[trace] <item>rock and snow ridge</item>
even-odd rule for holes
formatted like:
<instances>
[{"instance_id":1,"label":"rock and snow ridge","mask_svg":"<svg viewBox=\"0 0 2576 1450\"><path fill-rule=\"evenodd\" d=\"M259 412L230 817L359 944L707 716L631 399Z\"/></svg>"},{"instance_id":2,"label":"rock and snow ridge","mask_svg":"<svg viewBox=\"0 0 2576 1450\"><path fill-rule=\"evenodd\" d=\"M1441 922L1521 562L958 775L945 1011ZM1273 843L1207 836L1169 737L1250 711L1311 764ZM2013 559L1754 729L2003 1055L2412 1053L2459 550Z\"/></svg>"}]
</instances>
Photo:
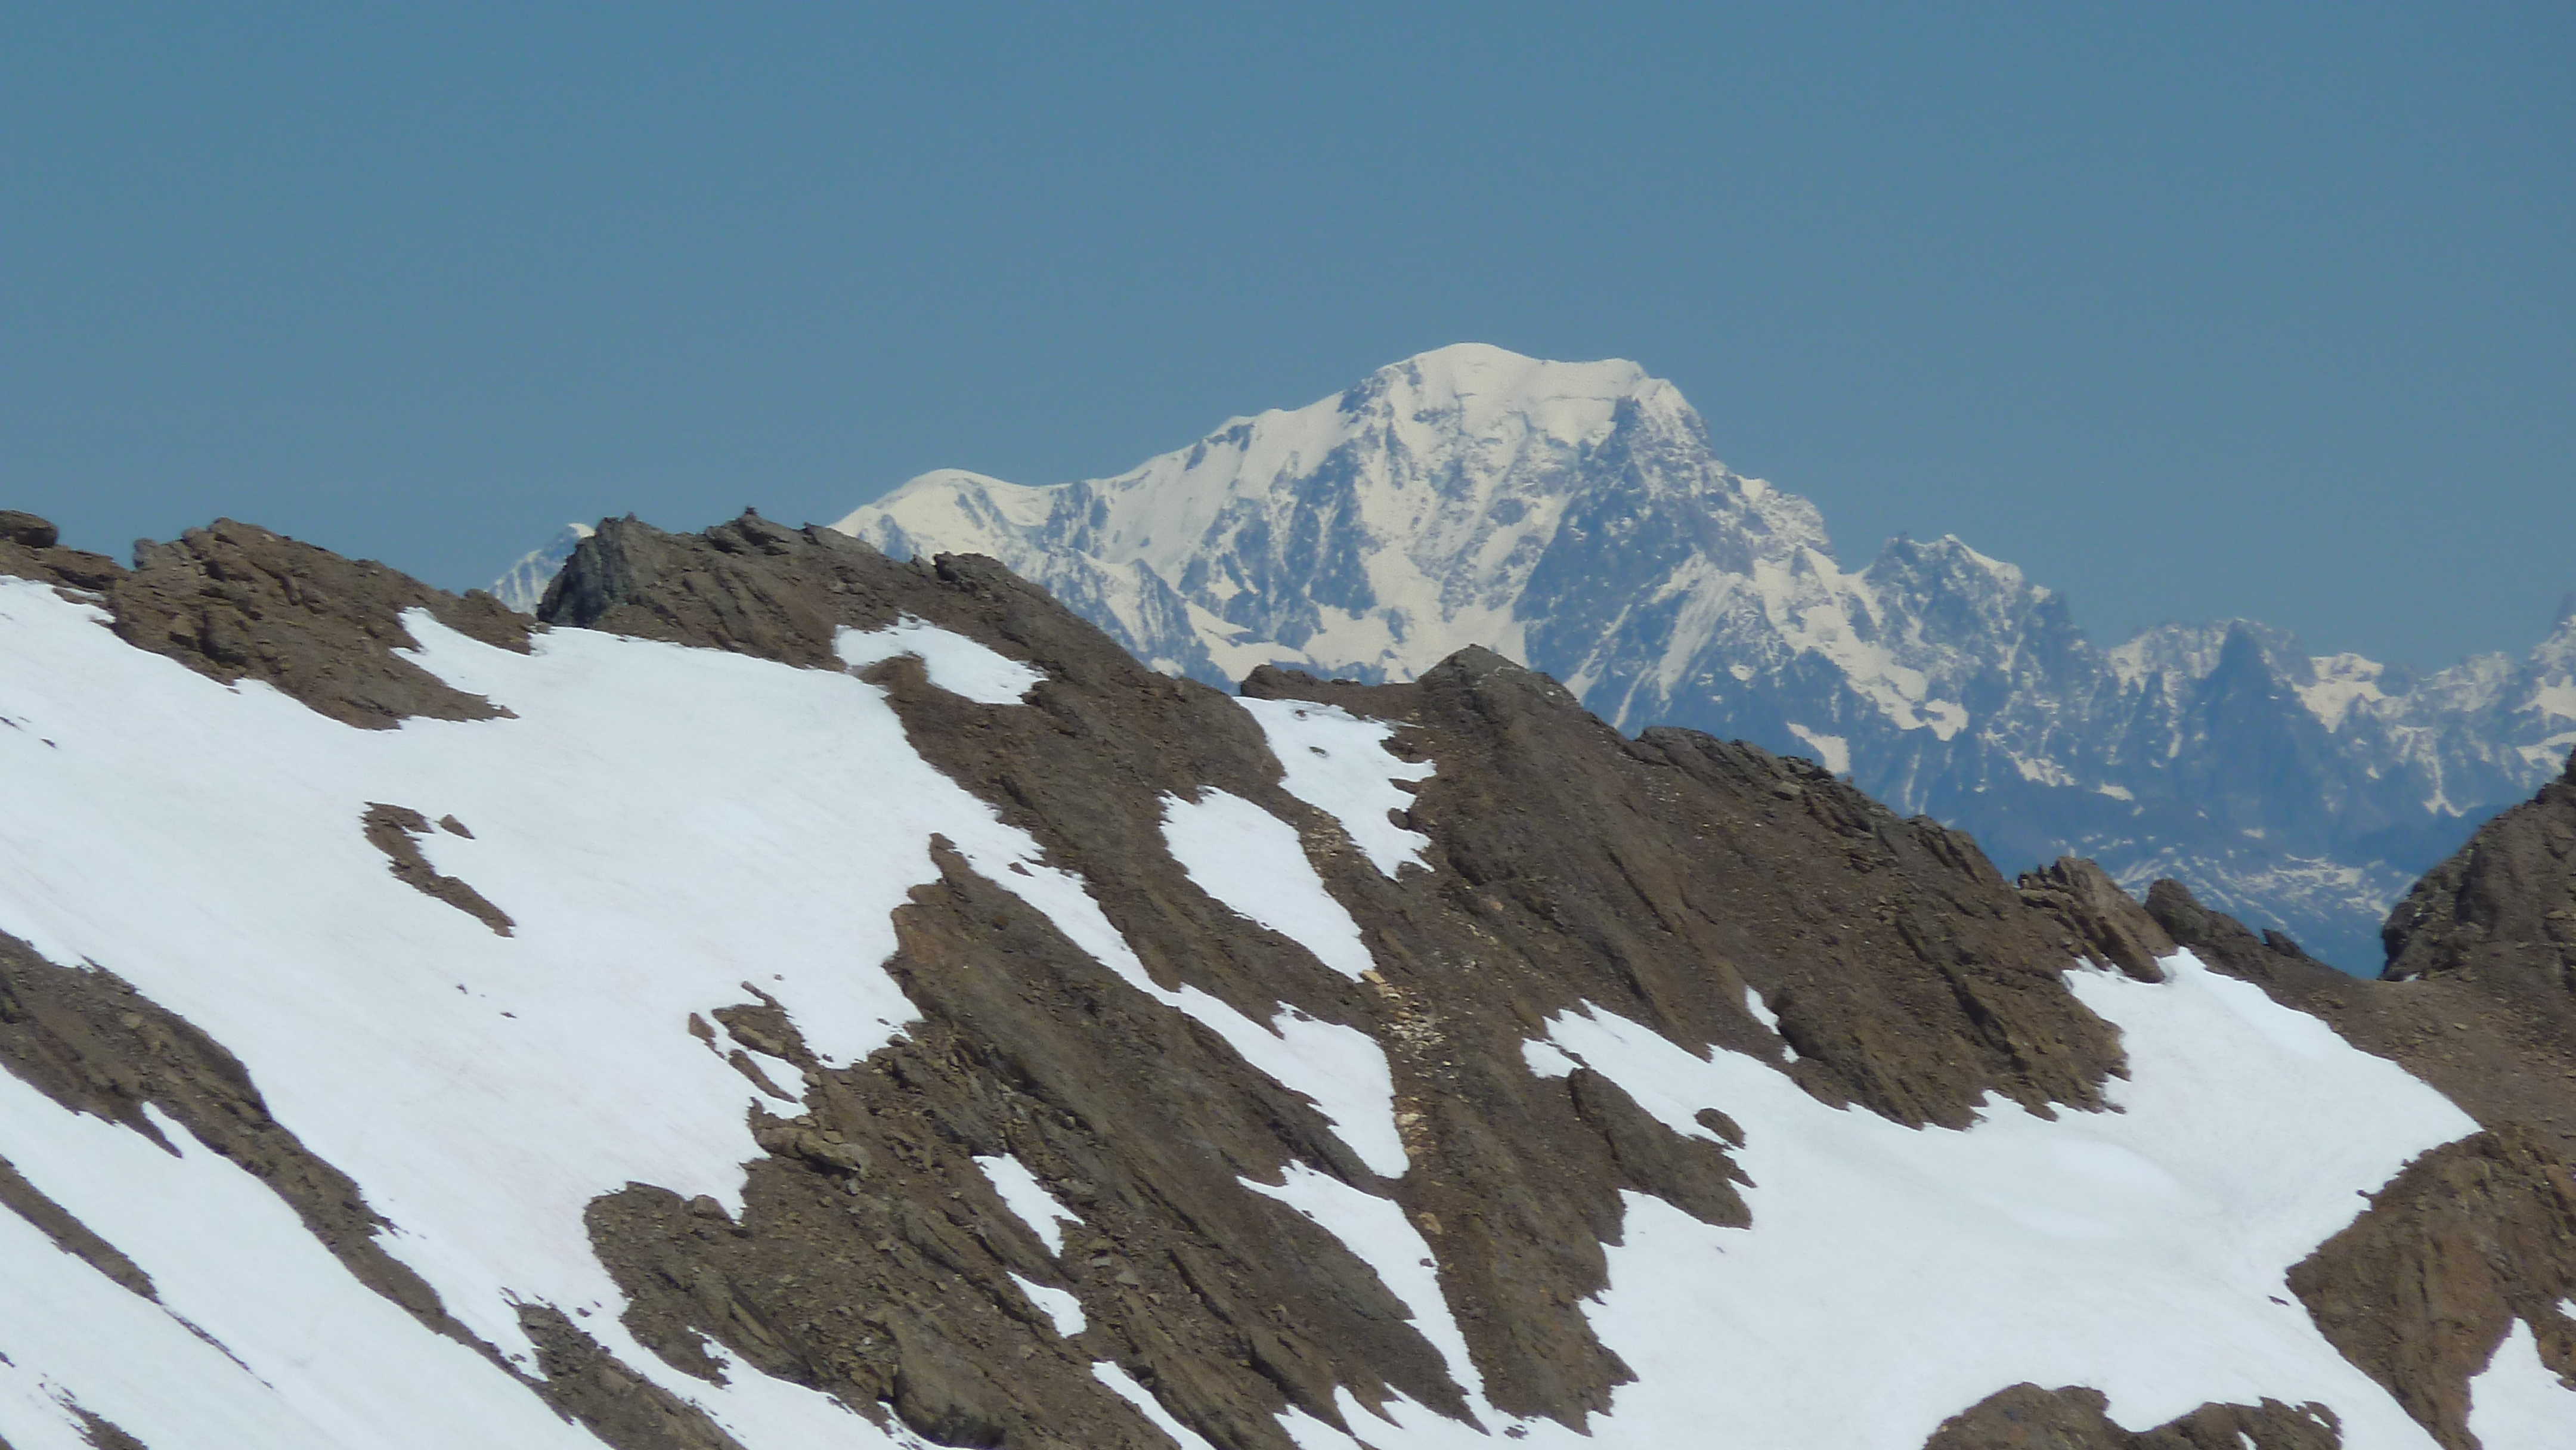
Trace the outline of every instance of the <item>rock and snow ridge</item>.
<instances>
[{"instance_id":1,"label":"rock and snow ridge","mask_svg":"<svg viewBox=\"0 0 2576 1450\"><path fill-rule=\"evenodd\" d=\"M2242 928L2195 922L2188 947L2082 867L2006 883L1963 836L1889 811L1807 765L1679 730L1622 738L1545 678L1480 649L1380 688L1256 670L1242 699L1154 675L1028 585L976 560L904 565L844 536L745 519L690 537L612 522L575 554L541 627L513 633L461 603L236 525L160 548L130 573L0 538L0 1231L0 1436L19 1449L143 1446L557 1444L636 1450L947 1444L1374 1450L1502 1444L1951 1444L2032 1398L2096 1417L2085 1450L2188 1421L2196 1444L2383 1446L2512 1449L2576 1434L2573 1258L2542 1245L2486 1259L2509 1311L2465 1335L2396 1303L2413 1270L2341 1245L2415 1223L2367 1199L2491 1151L2576 1194L2562 1141L2520 1122L2576 1122L2576 1088L2532 1058L2511 1100L2430 1085L2428 1060L2293 1001L2302 958L2240 965ZM2340 987L2417 1028L2472 1014L2479 983L2435 962L2437 981ZM396 720L325 712L395 662L442 686ZM239 650L137 620L196 619L255 603ZM2382 1367L2372 1337L2452 1334L2448 1356ZM407 862L367 826L389 804L423 819ZM2488 1064L2565 1048L2494 1030L2467 1044ZM2473 871L2477 924L2530 872ZM2509 849L2546 856L2561 821L2518 815ZM335 668L307 669L278 643L293 620ZM362 1215L357 1234L316 1232L325 1210Z\"/></svg>"},{"instance_id":2,"label":"rock and snow ridge","mask_svg":"<svg viewBox=\"0 0 2576 1450\"><path fill-rule=\"evenodd\" d=\"M2250 623L2160 627L2108 651L2084 639L2061 596L1956 539L1898 540L1857 571L1839 564L1812 503L1720 464L1702 422L1673 386L1626 362L1557 363L1467 344L1407 358L1332 399L1243 419L1114 478L1032 487L950 469L917 477L837 525L895 554L985 553L1041 584L1157 668L1226 686L1262 663L1369 681L1410 679L1466 644L1482 645L1563 679L1586 704L1624 728L1678 724L1809 756L1893 803L1970 829L2003 859L2041 861L2070 850L2100 859L2133 889L2166 875L2358 972L2377 969L2377 921L2403 887L2490 813L2543 780L2576 739L2576 614L2525 661L2487 656L2423 677L2350 655L2309 658L2286 636Z\"/></svg>"}]
</instances>

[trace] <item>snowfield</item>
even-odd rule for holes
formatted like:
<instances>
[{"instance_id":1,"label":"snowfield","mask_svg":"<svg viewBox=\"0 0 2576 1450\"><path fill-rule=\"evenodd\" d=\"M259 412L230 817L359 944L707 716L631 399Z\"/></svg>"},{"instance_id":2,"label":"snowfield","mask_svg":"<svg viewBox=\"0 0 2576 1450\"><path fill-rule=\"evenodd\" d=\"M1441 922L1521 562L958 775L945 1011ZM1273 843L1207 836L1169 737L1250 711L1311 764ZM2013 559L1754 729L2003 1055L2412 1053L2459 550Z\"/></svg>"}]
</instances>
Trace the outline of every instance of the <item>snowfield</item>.
<instances>
[{"instance_id":1,"label":"snowfield","mask_svg":"<svg viewBox=\"0 0 2576 1450\"><path fill-rule=\"evenodd\" d=\"M423 667L510 710L510 718L354 730L255 683L227 688L114 638L95 610L33 583L0 579L0 925L61 965L111 970L239 1055L280 1122L356 1182L390 1226L381 1237L470 1330L533 1375L518 1304L555 1304L639 1375L701 1406L750 1450L918 1445L849 1406L730 1361L721 1387L669 1368L625 1332L622 1298L585 1236L583 1206L634 1181L740 1208L755 1088L689 1030L689 1016L767 993L827 1061L851 1063L898 1036L915 1013L886 971L895 908L931 880L934 833L1144 996L1205 1023L1255 1067L1312 1098L1364 1164L1391 1178L1407 1173L1385 1053L1368 1033L1284 1008L1261 1023L1193 987L1158 987L1078 879L913 751L883 692L853 675L569 629L540 634L523 657L409 616ZM2333 1353L2282 1280L2410 1157L2474 1128L2432 1089L2186 955L2154 986L2077 966L2072 990L2123 1033L2132 1075L2109 1089L2118 1111L2044 1118L1996 1104L1968 1131L1921 1131L1818 1103L1764 1061L1672 1042L1601 1011L1559 1015L1526 1055L1543 1076L1592 1066L1681 1134L1710 1106L1743 1125L1753 1227L1718 1230L1635 1194L1590 1321L1637 1373L1586 1435L1492 1411L1424 1239L1388 1197L1307 1164L1245 1189L1304 1211L1371 1265L1466 1391L1481 1427L1396 1399L1382 1416L1343 1397L1357 1439L1294 1411L1281 1422L1301 1447L1702 1446L1719 1424L1742 1446L1915 1447L1941 1419L2018 1380L2100 1387L2121 1423L2142 1428L2211 1399L2325 1402L2357 1450L2432 1444L2385 1393ZM166 1449L594 1445L500 1369L360 1287L261 1184L168 1124L177 1154L0 1078L0 1154L153 1276L161 1303L135 1296L0 1213L0 1434L19 1450L81 1450L75 1403ZM1350 976L1370 968L1367 946L1286 823L1233 795L1163 802L1170 850L1202 890ZM1430 768L1385 753L1390 726L1304 703L1251 702L1296 795L1337 819L1380 871L1423 866L1422 838L1386 820ZM1006 708L1043 679L990 647L910 621L839 642L851 667L913 653L939 686ZM2489 1449L2576 1443L2576 1399L2539 1371L2525 1335L2478 1384ZM461 822L420 840L431 862L509 914L511 935L397 881L360 829L370 802ZM1071 1214L1014 1158L978 1164L1053 1251ZM1204 1443L1123 1369L1094 1371L1185 1447ZM1063 1334L1086 1322L1071 1295L1021 1282Z\"/></svg>"},{"instance_id":2,"label":"snowfield","mask_svg":"<svg viewBox=\"0 0 2576 1450\"><path fill-rule=\"evenodd\" d=\"M1594 1324L1641 1376L1613 1405L1651 1440L1713 1417L1756 1428L1746 1442L1817 1447L1915 1445L1942 1419L2014 1380L2102 1389L2119 1424L2143 1430L2210 1401L2325 1403L2341 1417L2348 1450L2434 1445L2388 1394L2336 1354L2286 1288L2285 1271L2351 1220L2373 1190L2416 1154L2476 1130L2468 1116L2390 1062L2353 1050L2316 1019L2277 1006L2256 987L2210 973L2186 952L2164 960L2170 981L2151 985L2087 967L2069 974L2078 997L2121 1030L2132 1076L2108 1087L2114 1111L2039 1118L2012 1104L1990 1104L1967 1131L1906 1129L1865 1111L1828 1109L1752 1058L1718 1051L1705 1060L1608 1013L1554 1019L1546 1044L1612 1078L1675 1132L1714 1139L1692 1114L1717 1105L1744 1129L1751 1230L1712 1229L1655 1200L1630 1195L1627 1242L1611 1251L1611 1286ZM1534 1054L1534 1071L1565 1071L1561 1060ZM2566 1426L2576 1433L2576 1394L2565 1395ZM1803 1383L1805 1394L1783 1400L1781 1382Z\"/></svg>"},{"instance_id":3,"label":"snowfield","mask_svg":"<svg viewBox=\"0 0 2576 1450\"><path fill-rule=\"evenodd\" d=\"M421 613L407 619L425 668L508 707L517 719L350 730L257 683L229 689L114 639L90 610L25 581L1 580L0 765L13 805L0 829L0 925L60 964L105 966L230 1047L304 1146L348 1173L391 1224L384 1246L427 1279L455 1317L526 1370L535 1359L514 1308L521 1300L556 1304L637 1372L706 1408L747 1446L896 1443L829 1398L739 1368L722 1390L667 1367L625 1335L622 1298L586 1240L583 1205L632 1181L739 1207L755 1089L688 1030L689 1015L747 999L746 982L783 1002L818 1055L847 1063L887 1042L914 1013L879 965L895 948L890 914L913 885L933 880L931 833L1091 943L1114 935L1078 884L1042 862L1035 844L914 754L881 692L849 675L579 631L547 633L528 657L465 640ZM434 832L419 843L435 867L470 884L512 917L511 936L395 880L358 828L370 801L457 818L473 836ZM924 653L934 675L989 694L1024 688L983 645L906 630L848 643L851 654ZM119 1356L136 1388L85 1376L60 1388L121 1425L142 1392L218 1404L218 1386L150 1388L177 1367ZM0 1345L19 1366L71 1365L81 1332L116 1335L106 1318L79 1316L35 1342ZM391 1416L364 1434L316 1423L313 1444L458 1444ZM15 1161L61 1111L35 1098L0 1122L0 1152ZM37 1186L67 1205L96 1197L81 1175L113 1168L97 1155L65 1157ZM354 1394L335 1360L294 1363L271 1383L307 1376L325 1401ZM154 1450L276 1442L217 1433L211 1424L152 1437ZM544 1407L487 1364L488 1400ZM412 1325L413 1354L427 1363L448 1343ZM186 1267L123 1244L156 1279ZM246 1375L223 1356L194 1358L204 1376ZM531 1445L494 1419L483 1435ZM13 1304L8 1325L47 1322Z\"/></svg>"}]
</instances>

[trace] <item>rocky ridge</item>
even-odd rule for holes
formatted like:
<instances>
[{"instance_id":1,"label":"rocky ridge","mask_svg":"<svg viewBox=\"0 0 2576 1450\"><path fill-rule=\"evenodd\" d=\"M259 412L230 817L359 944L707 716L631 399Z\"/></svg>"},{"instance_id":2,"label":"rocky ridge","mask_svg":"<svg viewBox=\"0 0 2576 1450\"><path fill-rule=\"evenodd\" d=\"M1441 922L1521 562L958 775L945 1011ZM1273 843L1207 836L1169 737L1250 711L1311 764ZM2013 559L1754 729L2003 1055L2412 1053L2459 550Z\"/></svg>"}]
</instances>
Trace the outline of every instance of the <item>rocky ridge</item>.
<instances>
[{"instance_id":1,"label":"rocky ridge","mask_svg":"<svg viewBox=\"0 0 2576 1450\"><path fill-rule=\"evenodd\" d=\"M2085 638L2062 595L1955 539L1897 539L1861 569L1839 563L1814 504L1721 464L1702 421L1673 386L1626 362L1547 363L1488 347L1453 346L1390 365L1336 398L1241 420L1118 477L1033 488L950 469L915 479L838 524L897 556L971 551L1002 559L1162 670L1227 686L1262 662L1366 682L1410 679L1474 643L1563 679L1585 704L1621 728L1682 725L1814 759L1906 812L1926 813L1974 832L2000 860L2038 863L2068 852L2098 859L2133 891L2164 875L2358 973L2377 969L2377 923L2397 894L2488 814L2534 787L2576 741L2576 611L2525 660L2486 656L2427 676L2350 655L2313 657L2282 632L2244 621L2158 628L2108 650Z\"/></svg>"},{"instance_id":2,"label":"rocky ridge","mask_svg":"<svg viewBox=\"0 0 2576 1450\"><path fill-rule=\"evenodd\" d=\"M636 1351L615 1349L589 1305L518 1300L525 1363L394 1249L433 1230L315 1151L259 1084L307 1070L271 1044L241 1056L134 985L234 967L114 958L114 934L47 911L40 872L7 878L0 925L49 939L0 941L0 1064L54 1105L156 1140L180 1133L265 1184L365 1289L618 1450L766 1444L731 1386L776 1383L848 1408L851 1443L1396 1447L1641 1432L1627 1417L1670 1383L1618 1317L1660 1233L1753 1251L1798 1186L1766 1167L1790 1106L1926 1143L2138 1119L2167 1071L2143 1019L2124 1030L2096 1004L2207 991L2181 946L2233 981L2341 1035L2299 1050L2396 1063L2475 1119L2375 1190L2351 1221L2278 1266L2282 1296L2436 1444L2472 1446L2471 1384L2519 1324L2558 1373L2576 1370L2567 1190L2576 1105L2561 942L2574 785L2554 785L2486 830L2390 927L2406 981L2356 982L2163 886L2141 907L2083 860L2007 880L1964 833L1894 813L1813 763L1678 728L1624 736L1544 675L1472 647L1402 683L1366 685L1258 668L1236 698L1147 668L1089 623L988 559L896 560L845 534L745 517L692 536L609 520L547 588L536 627L491 628L493 608L229 524L120 568L12 527L0 628L63 606L211 680L265 682L345 730L504 732L543 727L468 689L473 648L547 661L718 654L830 680L853 670L899 722L900 741L1040 853L1003 866L973 839L936 835L892 918L892 956L832 968L891 980L911 1018L864 1055L817 1047L822 1010L785 976L793 933L751 939L744 978L657 1029L721 1061L742 1092L739 1202L640 1182L599 1184L581 1219ZM356 795L340 803L349 903L396 921L406 893L519 977L574 971L540 878L501 867L512 826ZM2118 1395L1997 1364L1911 1431L1935 1445L2326 1446L2374 1412L2366 1397L2219 1396L2141 1431ZM175 1267L81 1221L79 1183L11 1170L0 1202L121 1294L150 1301ZM1329 1088L1222 1023L1268 1019L1384 1063L1386 1145ZM1174 829L1194 807L1293 843L1250 897ZM0 769L23 781L90 743L50 725L39 680L0 697ZM1753 1075L1701 1101L1677 1100L1639 1067L1658 1051ZM1402 803L1372 824L1300 770L1374 770ZM1350 926L1358 964L1307 918L1268 914L1303 869ZM65 1434L133 1434L98 1387L57 1381ZM1078 883L1109 935L1031 890L1048 871ZM253 908L195 894L180 870L152 885L213 923ZM41 1362L24 1303L0 1313L12 1364ZM15 1163L51 1120L0 1115L0 1153ZM625 847L574 822L540 859ZM7 845L32 854L73 823L19 820ZM1617 1055L1585 1047L1601 1031L1644 1033ZM1031 1210L1008 1162L1063 1211ZM709 848L758 850L758 824ZM1391 827L1419 860L1383 858Z\"/></svg>"}]
</instances>

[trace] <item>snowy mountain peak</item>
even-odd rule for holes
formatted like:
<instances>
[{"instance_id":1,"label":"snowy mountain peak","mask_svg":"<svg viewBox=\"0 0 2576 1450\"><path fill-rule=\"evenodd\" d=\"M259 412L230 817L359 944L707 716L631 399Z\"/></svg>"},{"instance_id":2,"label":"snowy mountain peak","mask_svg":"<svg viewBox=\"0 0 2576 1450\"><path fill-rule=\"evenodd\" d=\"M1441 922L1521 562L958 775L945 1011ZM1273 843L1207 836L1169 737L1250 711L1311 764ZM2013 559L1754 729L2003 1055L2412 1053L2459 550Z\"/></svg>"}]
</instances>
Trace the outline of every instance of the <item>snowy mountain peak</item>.
<instances>
[{"instance_id":1,"label":"snowy mountain peak","mask_svg":"<svg viewBox=\"0 0 2576 1450\"><path fill-rule=\"evenodd\" d=\"M921 476L836 525L899 555L934 549L986 552L1071 599L1094 600L1146 659L1225 680L1268 662L1372 679L1406 679L1468 644L1527 660L1526 622L1554 619L1559 601L1598 584L1590 559L1604 548L1658 550L1672 570L1747 578L1757 558L1791 566L1800 548L1826 548L1820 517L1804 500L1735 476L1711 455L1704 426L1674 387L1627 361L1556 363L1465 343L1387 365L1350 390L1303 407L1236 419L1200 440L1116 477L1032 489L954 470Z\"/></svg>"},{"instance_id":2,"label":"snowy mountain peak","mask_svg":"<svg viewBox=\"0 0 2576 1450\"><path fill-rule=\"evenodd\" d=\"M2130 885L2173 874L2227 909L2289 929L2351 967L2374 963L2379 918L2410 874L2457 844L2474 817L2531 789L2576 743L2576 623L2524 662L2493 655L2426 676L2354 655L2313 657L2288 633L2248 620L2161 626L2107 651L2082 636L2063 597L1954 537L1894 540L1864 567L1845 568L1808 500L1726 468L1680 390L1627 361L1549 362L1476 343L1414 355L1311 405L1235 419L1196 443L1111 478L1032 488L953 470L921 476L839 524L893 554L983 552L1047 587L1159 668L1227 684L1268 663L1367 681L1407 680L1471 643L1554 674L1621 728L1684 724L1812 755L1898 805L1970 826L2002 860L2041 860L2067 850L2098 856Z\"/></svg>"},{"instance_id":3,"label":"snowy mountain peak","mask_svg":"<svg viewBox=\"0 0 2576 1450\"><path fill-rule=\"evenodd\" d=\"M1341 412L1356 415L1375 413L1414 424L1444 426L1467 436L1490 437L1512 431L1533 432L1567 446L1588 446L1606 434L1621 401L1673 412L1688 411L1677 390L1633 362L1616 359L1575 363L1540 360L1485 344L1458 344L1423 353L1387 366L1333 401Z\"/></svg>"},{"instance_id":4,"label":"snowy mountain peak","mask_svg":"<svg viewBox=\"0 0 2576 1450\"><path fill-rule=\"evenodd\" d=\"M536 613L546 588L581 542L595 533L591 526L572 521L540 547L520 557L489 589L507 607L523 615Z\"/></svg>"}]
</instances>

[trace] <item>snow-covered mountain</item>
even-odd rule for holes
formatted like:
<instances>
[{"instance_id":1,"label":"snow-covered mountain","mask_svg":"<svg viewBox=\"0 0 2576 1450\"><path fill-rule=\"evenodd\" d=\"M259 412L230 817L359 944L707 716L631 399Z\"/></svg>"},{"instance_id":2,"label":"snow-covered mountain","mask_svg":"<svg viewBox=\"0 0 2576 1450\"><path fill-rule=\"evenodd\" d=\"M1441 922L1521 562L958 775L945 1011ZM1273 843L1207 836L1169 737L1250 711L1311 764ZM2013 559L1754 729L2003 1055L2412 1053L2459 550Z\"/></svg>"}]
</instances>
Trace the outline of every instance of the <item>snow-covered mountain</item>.
<instances>
[{"instance_id":1,"label":"snow-covered mountain","mask_svg":"<svg viewBox=\"0 0 2576 1450\"><path fill-rule=\"evenodd\" d=\"M490 587L489 592L515 612L534 615L540 605L546 587L561 570L579 544L595 531L589 524L569 523L542 546L520 557Z\"/></svg>"},{"instance_id":2,"label":"snow-covered mountain","mask_svg":"<svg viewBox=\"0 0 2576 1450\"><path fill-rule=\"evenodd\" d=\"M0 1392L0 1439L15 1450L923 1450L1458 1450L1795 1446L1805 1450L2558 1450L2576 1431L2576 1009L2562 983L2576 963L2576 770L2500 819L2408 896L2392 980L2349 980L2159 883L2143 908L2082 861L2006 880L1963 834L1888 810L1810 763L1679 729L1615 732L1549 679L1478 648L1381 687L1255 671L1240 696L1150 672L1101 632L986 560L898 562L844 534L745 517L690 536L612 520L578 548L533 620L231 521L116 562L62 548L45 522L0 511Z\"/></svg>"},{"instance_id":3,"label":"snow-covered mountain","mask_svg":"<svg viewBox=\"0 0 2576 1450\"><path fill-rule=\"evenodd\" d=\"M2248 622L2161 628L2107 651L2083 636L2063 596L1954 538L1895 541L1857 570L1838 561L1813 503L1722 465L1701 420L1673 386L1626 362L1557 363L1464 344L1392 364L1336 398L1243 419L1118 477L1031 488L954 470L920 476L838 524L894 554L985 553L1038 582L1160 669L1226 683L1265 663L1369 681L1410 679L1464 644L1480 644L1564 679L1586 704L1625 728L1675 723L1809 755L1898 806L1969 828L2000 861L2035 862L2069 850L2097 857L2133 888L2165 874L2355 970L2376 970L2379 921L2404 885L2495 809L2545 779L2576 737L2576 613L2526 660L2492 656L2424 677L2349 655L2311 658L2285 635Z\"/></svg>"}]
</instances>

